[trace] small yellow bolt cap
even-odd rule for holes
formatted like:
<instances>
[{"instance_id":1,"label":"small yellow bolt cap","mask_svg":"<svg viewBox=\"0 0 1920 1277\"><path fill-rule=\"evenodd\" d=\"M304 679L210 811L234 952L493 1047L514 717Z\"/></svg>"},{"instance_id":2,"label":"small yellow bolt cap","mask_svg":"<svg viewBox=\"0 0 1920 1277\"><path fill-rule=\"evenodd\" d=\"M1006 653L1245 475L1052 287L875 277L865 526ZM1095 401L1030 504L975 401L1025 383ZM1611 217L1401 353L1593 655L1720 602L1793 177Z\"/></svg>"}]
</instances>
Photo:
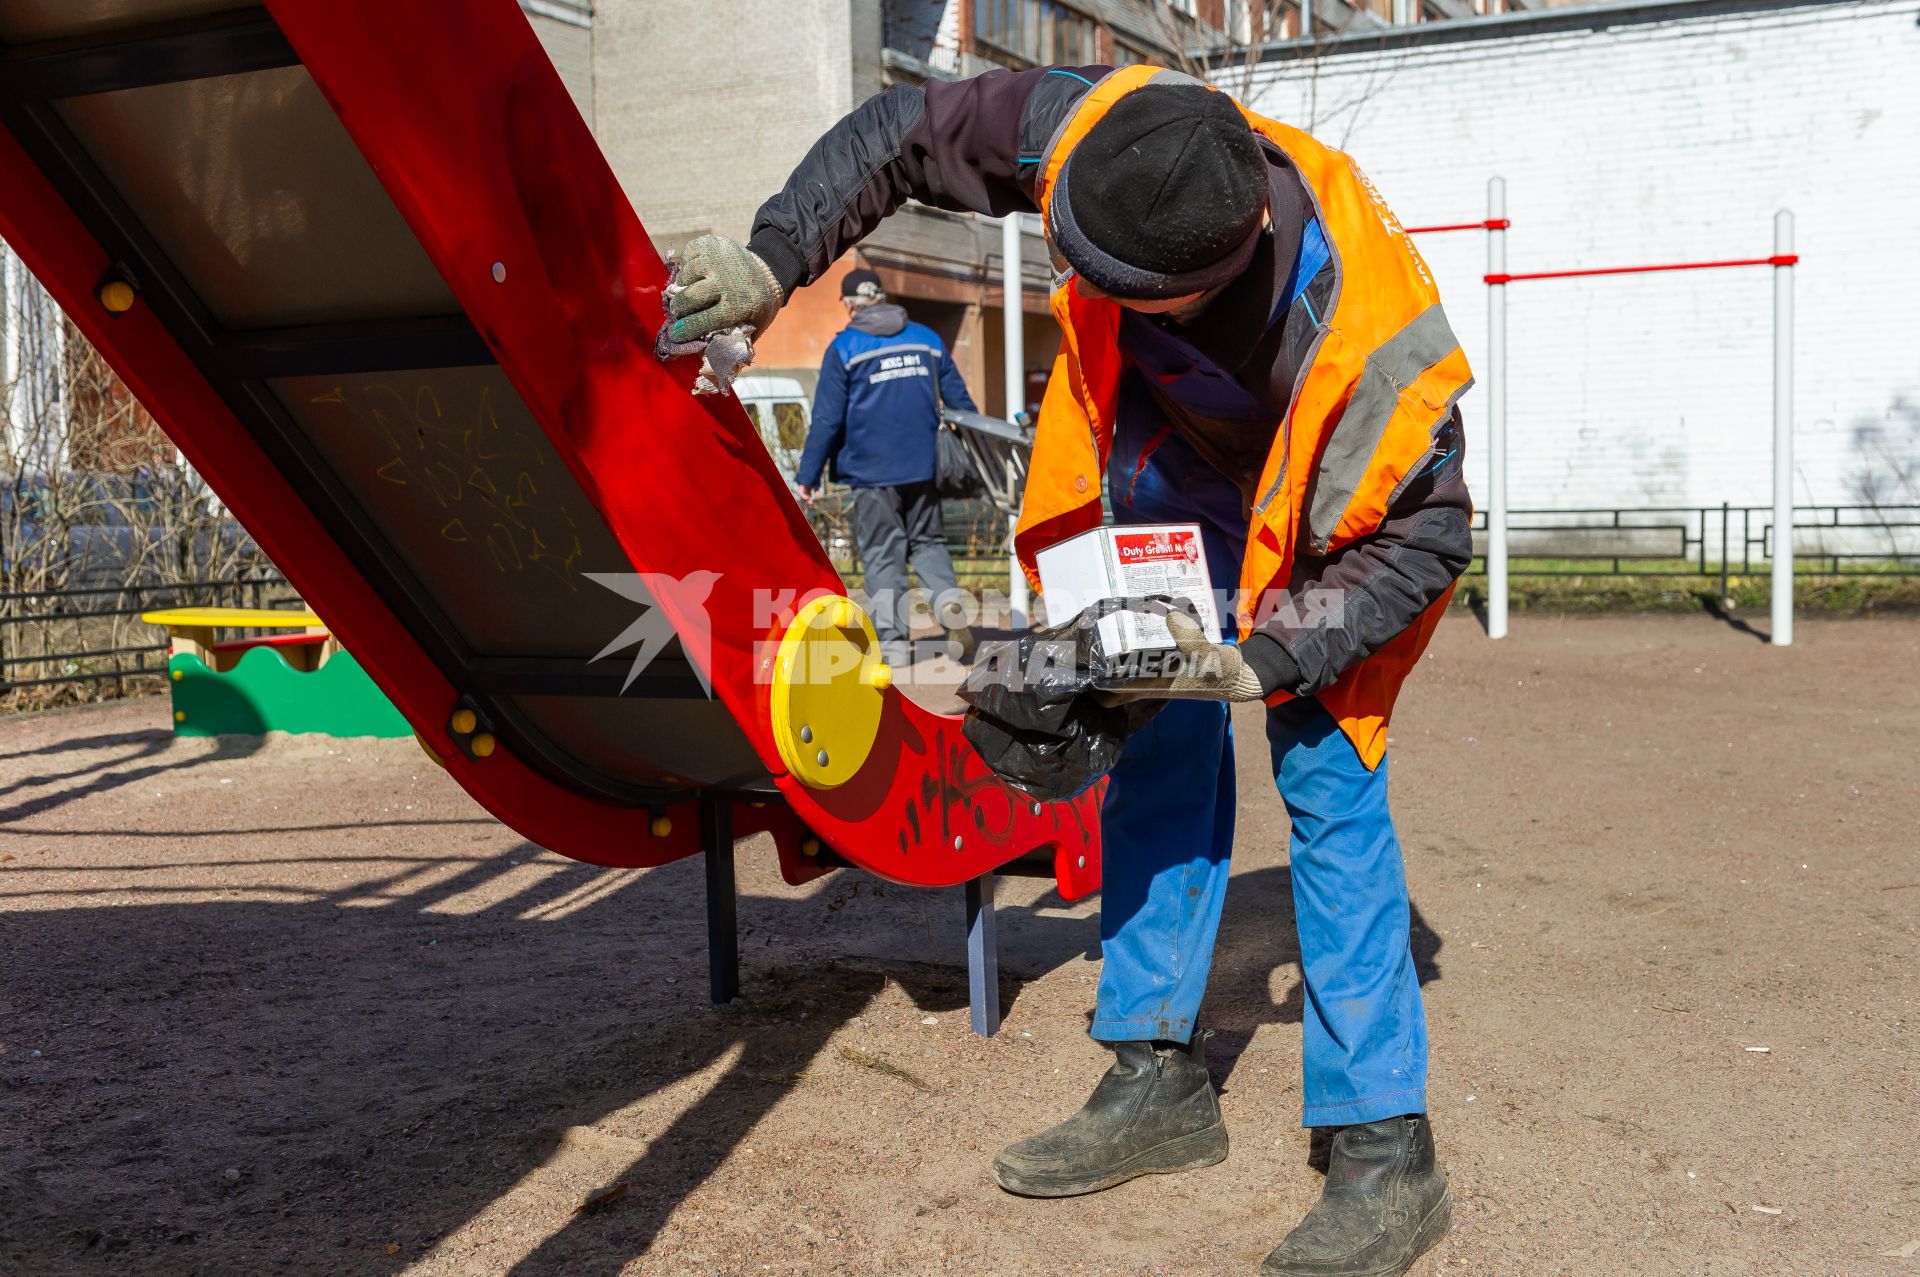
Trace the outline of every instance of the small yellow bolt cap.
<instances>
[{"instance_id":1,"label":"small yellow bolt cap","mask_svg":"<svg viewBox=\"0 0 1920 1277\"><path fill-rule=\"evenodd\" d=\"M184 711L175 711L173 720L177 723L185 723L187 716Z\"/></svg>"},{"instance_id":2,"label":"small yellow bolt cap","mask_svg":"<svg viewBox=\"0 0 1920 1277\"><path fill-rule=\"evenodd\" d=\"M469 743L472 754L476 757L483 758L489 757L496 749L496 740L491 733L482 732L473 736Z\"/></svg>"},{"instance_id":3,"label":"small yellow bolt cap","mask_svg":"<svg viewBox=\"0 0 1920 1277\"><path fill-rule=\"evenodd\" d=\"M800 850L806 857L814 857L818 855L821 849L821 844L818 838L810 837L802 842Z\"/></svg>"},{"instance_id":4,"label":"small yellow bolt cap","mask_svg":"<svg viewBox=\"0 0 1920 1277\"><path fill-rule=\"evenodd\" d=\"M450 726L453 731L463 735L472 733L477 725L477 715L470 709L462 708L455 711L450 720Z\"/></svg>"},{"instance_id":5,"label":"small yellow bolt cap","mask_svg":"<svg viewBox=\"0 0 1920 1277\"><path fill-rule=\"evenodd\" d=\"M108 311L115 314L121 314L130 310L135 303L136 295L131 285L123 280L114 279L107 282L101 286L98 296L103 307Z\"/></svg>"},{"instance_id":6,"label":"small yellow bolt cap","mask_svg":"<svg viewBox=\"0 0 1920 1277\"><path fill-rule=\"evenodd\" d=\"M671 833L673 826L671 818L663 815L652 818L649 825L650 834L655 837L664 837Z\"/></svg>"},{"instance_id":7,"label":"small yellow bolt cap","mask_svg":"<svg viewBox=\"0 0 1920 1277\"><path fill-rule=\"evenodd\" d=\"M886 690L892 685L894 676L891 668L885 661L875 661L868 666L864 672L864 678L868 686L876 690Z\"/></svg>"},{"instance_id":8,"label":"small yellow bolt cap","mask_svg":"<svg viewBox=\"0 0 1920 1277\"><path fill-rule=\"evenodd\" d=\"M180 670L175 670L171 672L171 677L173 681L178 682L183 681L184 677L184 671Z\"/></svg>"}]
</instances>

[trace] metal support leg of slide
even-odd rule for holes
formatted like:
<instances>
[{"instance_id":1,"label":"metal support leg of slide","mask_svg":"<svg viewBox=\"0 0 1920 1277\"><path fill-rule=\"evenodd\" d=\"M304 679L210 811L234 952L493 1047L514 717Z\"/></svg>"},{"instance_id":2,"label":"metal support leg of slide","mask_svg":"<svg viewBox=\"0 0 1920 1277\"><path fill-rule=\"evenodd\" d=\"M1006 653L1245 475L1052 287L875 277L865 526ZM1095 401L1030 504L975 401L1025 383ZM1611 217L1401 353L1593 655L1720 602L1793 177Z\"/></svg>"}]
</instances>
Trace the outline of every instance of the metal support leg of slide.
<instances>
[{"instance_id":1,"label":"metal support leg of slide","mask_svg":"<svg viewBox=\"0 0 1920 1277\"><path fill-rule=\"evenodd\" d=\"M739 966L734 849L730 803L721 797L704 796L700 803L701 842L704 856L711 1000L717 1005L731 1001L739 992Z\"/></svg>"},{"instance_id":2,"label":"metal support leg of slide","mask_svg":"<svg viewBox=\"0 0 1920 1277\"><path fill-rule=\"evenodd\" d=\"M979 1036L993 1036L1001 1023L997 945L994 911L995 877L991 872L966 881L965 898L971 1027Z\"/></svg>"}]
</instances>

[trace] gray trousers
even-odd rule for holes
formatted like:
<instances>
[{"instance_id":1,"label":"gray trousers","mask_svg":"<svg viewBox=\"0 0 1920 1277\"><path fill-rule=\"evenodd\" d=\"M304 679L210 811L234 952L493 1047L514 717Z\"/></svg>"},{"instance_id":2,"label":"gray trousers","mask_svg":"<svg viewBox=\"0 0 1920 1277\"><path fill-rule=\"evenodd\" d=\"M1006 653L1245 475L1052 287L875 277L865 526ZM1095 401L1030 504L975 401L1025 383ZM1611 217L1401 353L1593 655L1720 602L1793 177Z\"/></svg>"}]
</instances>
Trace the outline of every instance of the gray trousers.
<instances>
[{"instance_id":1,"label":"gray trousers","mask_svg":"<svg viewBox=\"0 0 1920 1277\"><path fill-rule=\"evenodd\" d=\"M863 567L876 630L882 642L896 642L908 639L909 563L918 574L922 587L932 595L936 617L941 600L959 587L945 541L940 499L932 481L896 486L853 489L852 521L855 542ZM948 617L956 628L960 619Z\"/></svg>"}]
</instances>

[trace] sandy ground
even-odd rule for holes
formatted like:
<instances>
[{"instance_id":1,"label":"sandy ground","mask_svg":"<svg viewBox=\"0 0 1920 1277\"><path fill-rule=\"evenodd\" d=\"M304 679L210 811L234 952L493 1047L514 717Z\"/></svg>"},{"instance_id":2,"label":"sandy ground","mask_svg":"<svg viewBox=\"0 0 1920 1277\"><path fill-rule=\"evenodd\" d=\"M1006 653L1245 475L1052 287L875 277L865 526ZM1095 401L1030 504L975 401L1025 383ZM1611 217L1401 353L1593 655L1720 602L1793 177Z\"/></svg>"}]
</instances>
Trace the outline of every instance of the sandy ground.
<instances>
[{"instance_id":1,"label":"sandy ground","mask_svg":"<svg viewBox=\"0 0 1920 1277\"><path fill-rule=\"evenodd\" d=\"M1014 1199L991 1185L990 1153L1075 1109L1104 1064L1083 1033L1098 964L1095 913L1022 880L1002 885L1007 1025L992 1041L967 1031L959 891L912 891L846 872L796 891L781 884L768 846L742 845L745 998L726 1009L707 1006L700 866L602 871L538 851L487 817L407 742L174 743L159 701L0 721L0 1273L176 1274L1249 1273L1319 1191L1298 1122L1300 1010L1282 808L1263 773L1264 749L1246 749L1236 875L1208 1007L1234 1150L1224 1165L1061 1203ZM1432 1113L1457 1200L1454 1231L1419 1274L1920 1274L1920 1073L1915 1064L1920 621L1807 622L1790 652L1706 619L1523 620L1503 645L1450 620L1395 722L1393 768L1433 1044ZM575 1213L588 1192L622 1182L629 1190L602 1210Z\"/></svg>"}]
</instances>

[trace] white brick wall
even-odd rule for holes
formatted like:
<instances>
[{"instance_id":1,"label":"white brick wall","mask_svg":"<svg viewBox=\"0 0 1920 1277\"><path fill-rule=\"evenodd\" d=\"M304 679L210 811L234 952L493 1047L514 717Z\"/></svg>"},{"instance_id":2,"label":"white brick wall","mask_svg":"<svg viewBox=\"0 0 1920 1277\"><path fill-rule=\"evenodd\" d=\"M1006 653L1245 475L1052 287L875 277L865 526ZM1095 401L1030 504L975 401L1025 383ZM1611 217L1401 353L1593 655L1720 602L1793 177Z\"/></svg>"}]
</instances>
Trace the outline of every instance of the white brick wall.
<instances>
[{"instance_id":1,"label":"white brick wall","mask_svg":"<svg viewBox=\"0 0 1920 1277\"><path fill-rule=\"evenodd\" d=\"M1797 215L1796 492L1806 502L1857 502L1862 484L1878 483L1882 500L1920 501L1920 35L1913 1L1868 0L1547 35L1505 37L1414 49L1344 54L1263 67L1249 104L1353 153L1408 225L1483 218L1489 174L1507 178L1509 271L1769 255L1775 209ZM1516 508L1770 502L1771 270L1759 269L1513 284L1509 289L1510 495ZM1421 240L1469 357L1481 364L1486 342L1485 238L1471 232ZM1466 400L1471 474L1485 475L1483 392Z\"/></svg>"}]
</instances>

